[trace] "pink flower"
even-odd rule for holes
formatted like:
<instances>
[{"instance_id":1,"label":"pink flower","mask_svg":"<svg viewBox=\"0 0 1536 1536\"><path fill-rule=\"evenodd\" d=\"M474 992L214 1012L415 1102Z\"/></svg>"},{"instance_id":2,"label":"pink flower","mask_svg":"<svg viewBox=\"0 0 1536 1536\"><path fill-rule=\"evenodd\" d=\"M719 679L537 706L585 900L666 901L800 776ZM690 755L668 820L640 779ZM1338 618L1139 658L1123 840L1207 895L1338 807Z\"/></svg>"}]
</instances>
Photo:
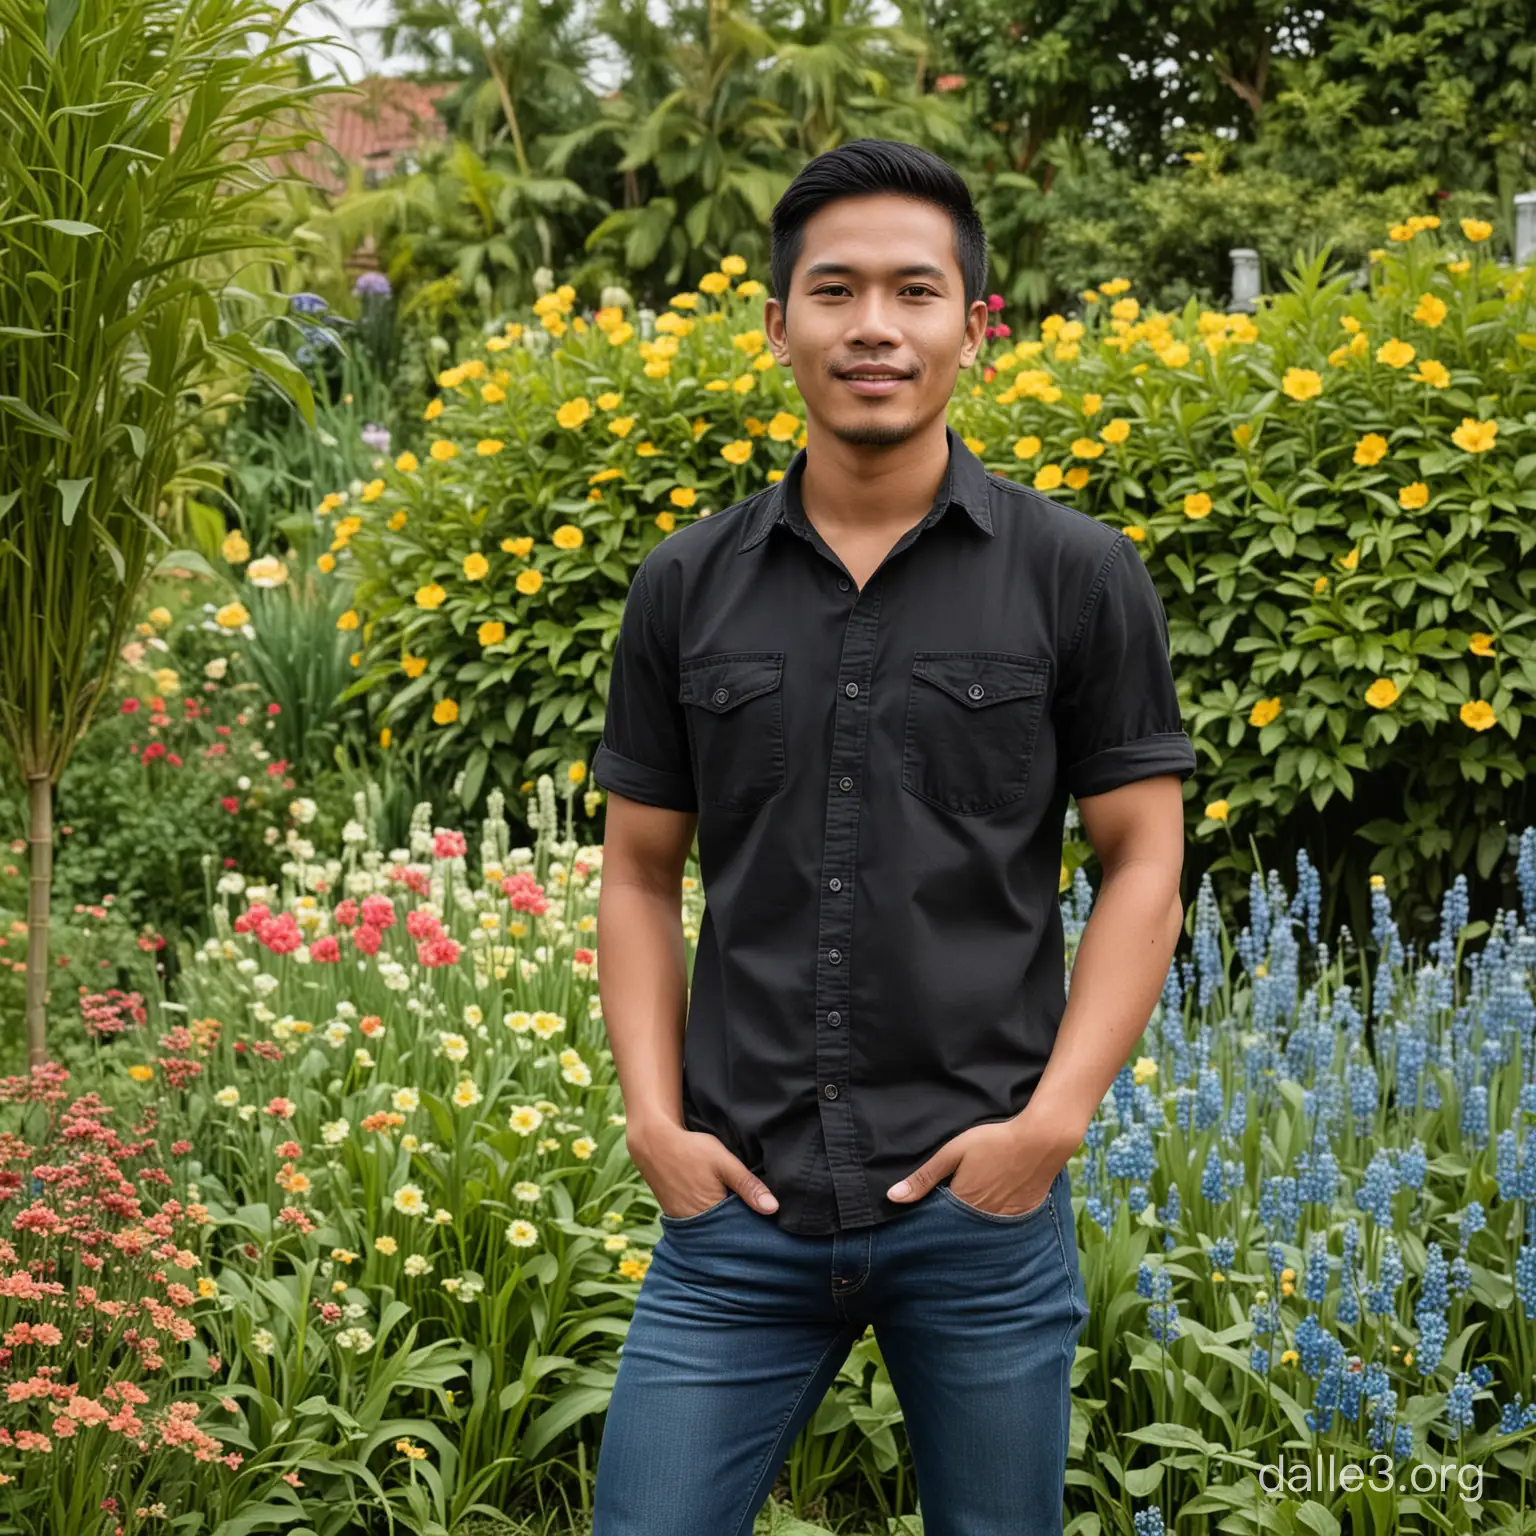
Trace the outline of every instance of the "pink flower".
<instances>
[{"instance_id":1,"label":"pink flower","mask_svg":"<svg viewBox=\"0 0 1536 1536\"><path fill-rule=\"evenodd\" d=\"M434 855L440 860L463 856L467 849L467 841L463 833L458 831L439 829L434 836Z\"/></svg>"},{"instance_id":2,"label":"pink flower","mask_svg":"<svg viewBox=\"0 0 1536 1536\"><path fill-rule=\"evenodd\" d=\"M275 716L281 713L281 705L274 701L267 704L267 714L270 716Z\"/></svg>"},{"instance_id":3,"label":"pink flower","mask_svg":"<svg viewBox=\"0 0 1536 1536\"><path fill-rule=\"evenodd\" d=\"M406 924L408 935L417 940L428 940L438 938L443 932L440 920L429 911L422 909L415 909L407 914Z\"/></svg>"},{"instance_id":4,"label":"pink flower","mask_svg":"<svg viewBox=\"0 0 1536 1536\"><path fill-rule=\"evenodd\" d=\"M337 904L333 914L336 923L340 926L346 928L352 928L358 922L359 914L359 908L357 902L350 898L346 898Z\"/></svg>"},{"instance_id":5,"label":"pink flower","mask_svg":"<svg viewBox=\"0 0 1536 1536\"><path fill-rule=\"evenodd\" d=\"M460 946L457 941L445 934L428 940L418 946L418 960L423 966L431 968L454 965L460 956Z\"/></svg>"},{"instance_id":6,"label":"pink flower","mask_svg":"<svg viewBox=\"0 0 1536 1536\"><path fill-rule=\"evenodd\" d=\"M396 921L396 913L392 902L388 897L381 895L372 895L364 899L361 908L361 915L364 923L375 929L384 930L393 926Z\"/></svg>"},{"instance_id":7,"label":"pink flower","mask_svg":"<svg viewBox=\"0 0 1536 1536\"><path fill-rule=\"evenodd\" d=\"M341 958L340 946L336 937L327 935L316 939L310 944L310 956L312 961L318 963L338 963Z\"/></svg>"},{"instance_id":8,"label":"pink flower","mask_svg":"<svg viewBox=\"0 0 1536 1536\"><path fill-rule=\"evenodd\" d=\"M372 956L377 953L381 943L382 936L378 929L364 923L353 935L353 942L357 950L366 955Z\"/></svg>"},{"instance_id":9,"label":"pink flower","mask_svg":"<svg viewBox=\"0 0 1536 1536\"><path fill-rule=\"evenodd\" d=\"M275 1118L290 1119L295 1111L295 1105L293 1101L283 1096L274 1096L265 1107L264 1113Z\"/></svg>"}]
</instances>

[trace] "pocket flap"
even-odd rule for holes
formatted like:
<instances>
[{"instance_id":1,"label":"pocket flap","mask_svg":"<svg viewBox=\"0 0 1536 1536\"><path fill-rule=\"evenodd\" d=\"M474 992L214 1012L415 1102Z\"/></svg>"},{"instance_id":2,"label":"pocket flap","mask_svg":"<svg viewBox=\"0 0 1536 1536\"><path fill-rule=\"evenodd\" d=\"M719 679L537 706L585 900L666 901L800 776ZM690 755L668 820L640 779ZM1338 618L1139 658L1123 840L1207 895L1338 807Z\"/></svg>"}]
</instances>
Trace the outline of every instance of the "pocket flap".
<instances>
[{"instance_id":1,"label":"pocket flap","mask_svg":"<svg viewBox=\"0 0 1536 1536\"><path fill-rule=\"evenodd\" d=\"M683 662L679 670L679 698L681 702L695 704L719 714L780 686L784 651L758 651L712 655Z\"/></svg>"},{"instance_id":2,"label":"pocket flap","mask_svg":"<svg viewBox=\"0 0 1536 1536\"><path fill-rule=\"evenodd\" d=\"M1048 658L986 652L923 651L915 653L913 675L933 684L969 708L981 708L1011 699L1044 693L1048 687L1050 663Z\"/></svg>"}]
</instances>

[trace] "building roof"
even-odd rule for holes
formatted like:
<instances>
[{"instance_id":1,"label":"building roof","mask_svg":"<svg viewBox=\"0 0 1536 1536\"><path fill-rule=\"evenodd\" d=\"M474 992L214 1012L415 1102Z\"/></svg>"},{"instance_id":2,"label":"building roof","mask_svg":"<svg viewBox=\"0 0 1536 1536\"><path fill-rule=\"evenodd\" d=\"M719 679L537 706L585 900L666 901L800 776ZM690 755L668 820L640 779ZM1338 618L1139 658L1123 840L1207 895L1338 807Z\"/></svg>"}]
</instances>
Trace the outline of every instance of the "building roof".
<instances>
[{"instance_id":1,"label":"building roof","mask_svg":"<svg viewBox=\"0 0 1536 1536\"><path fill-rule=\"evenodd\" d=\"M420 83L397 78L376 76L358 81L354 89L318 95L314 105L317 139L304 154L284 157L287 168L328 193L345 190L350 167L359 166L377 176L395 171L398 160L447 135L435 108L436 102L457 87L452 82Z\"/></svg>"}]
</instances>

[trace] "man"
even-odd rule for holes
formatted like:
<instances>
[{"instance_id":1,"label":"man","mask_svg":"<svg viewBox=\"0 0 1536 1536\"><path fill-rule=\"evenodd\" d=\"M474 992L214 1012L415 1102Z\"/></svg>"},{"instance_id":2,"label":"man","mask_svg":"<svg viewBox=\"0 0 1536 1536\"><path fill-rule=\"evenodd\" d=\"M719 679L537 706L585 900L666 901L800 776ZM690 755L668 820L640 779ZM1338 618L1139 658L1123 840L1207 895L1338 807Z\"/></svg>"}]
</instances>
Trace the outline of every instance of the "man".
<instances>
[{"instance_id":1,"label":"man","mask_svg":"<svg viewBox=\"0 0 1536 1536\"><path fill-rule=\"evenodd\" d=\"M815 158L774 211L766 339L805 402L807 443L776 485L673 534L642 561L625 606L594 777L609 793L598 925L602 1001L626 1106L628 1149L660 1204L663 1234L642 1284L607 1415L597 1470L594 1536L743 1536L854 1342L872 1325L904 1414L926 1536L1006 1536L1061 1530L1074 1344L1088 1316L1065 1165L1154 1008L1182 925L1182 782L1197 766L1175 697L1164 612L1134 544L1121 532L989 473L946 423L946 405L985 341L986 239L963 181L944 161L907 144L862 139ZM1065 1002L1058 890L1064 812L1071 793L1104 871ZM678 882L696 830L706 903L688 998Z\"/></svg>"}]
</instances>

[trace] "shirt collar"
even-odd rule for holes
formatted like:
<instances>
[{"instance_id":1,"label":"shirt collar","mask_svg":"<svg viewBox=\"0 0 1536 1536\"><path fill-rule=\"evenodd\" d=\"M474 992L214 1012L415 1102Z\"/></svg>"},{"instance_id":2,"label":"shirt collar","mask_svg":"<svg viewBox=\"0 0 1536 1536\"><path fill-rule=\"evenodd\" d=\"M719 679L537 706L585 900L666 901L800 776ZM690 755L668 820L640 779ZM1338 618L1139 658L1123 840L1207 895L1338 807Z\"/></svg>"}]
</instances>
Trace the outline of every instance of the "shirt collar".
<instances>
[{"instance_id":1,"label":"shirt collar","mask_svg":"<svg viewBox=\"0 0 1536 1536\"><path fill-rule=\"evenodd\" d=\"M938 520L952 502L961 505L978 527L990 537L994 532L991 515L988 470L949 424L945 424L950 460L925 524ZM806 522L799 491L808 449L800 448L781 477L750 509L738 548L743 552L760 542L776 522L802 525Z\"/></svg>"}]
</instances>

